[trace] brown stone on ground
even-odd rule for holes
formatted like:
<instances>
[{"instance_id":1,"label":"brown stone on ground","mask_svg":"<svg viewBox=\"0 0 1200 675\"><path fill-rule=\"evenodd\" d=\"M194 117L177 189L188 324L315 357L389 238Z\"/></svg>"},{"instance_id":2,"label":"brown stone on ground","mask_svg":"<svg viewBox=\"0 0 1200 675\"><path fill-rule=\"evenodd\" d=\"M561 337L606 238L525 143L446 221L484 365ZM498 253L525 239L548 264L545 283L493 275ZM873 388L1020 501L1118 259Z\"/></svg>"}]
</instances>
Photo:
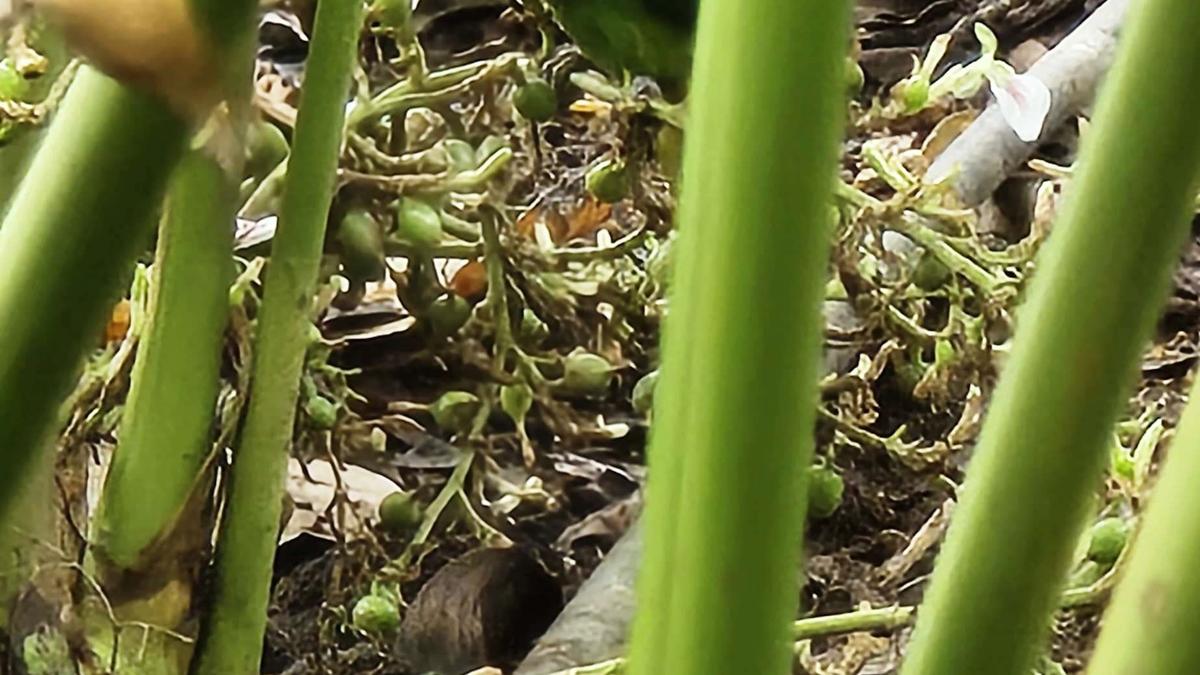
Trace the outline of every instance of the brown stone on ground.
<instances>
[{"instance_id":1,"label":"brown stone on ground","mask_svg":"<svg viewBox=\"0 0 1200 675\"><path fill-rule=\"evenodd\" d=\"M414 672L432 671L446 673L465 672L486 665L509 667L519 661L562 609L562 593L557 581L537 562L524 552L514 548L489 548L471 552L447 564L426 583L405 615L400 631L399 645Z\"/></svg>"}]
</instances>

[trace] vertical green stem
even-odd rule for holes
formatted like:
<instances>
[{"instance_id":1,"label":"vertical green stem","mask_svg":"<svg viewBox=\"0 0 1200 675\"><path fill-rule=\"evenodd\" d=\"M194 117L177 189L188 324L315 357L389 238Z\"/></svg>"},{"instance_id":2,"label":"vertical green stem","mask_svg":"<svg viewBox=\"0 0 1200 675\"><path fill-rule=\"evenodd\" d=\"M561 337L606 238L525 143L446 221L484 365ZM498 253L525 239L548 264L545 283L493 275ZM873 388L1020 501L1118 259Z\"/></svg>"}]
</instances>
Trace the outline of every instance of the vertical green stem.
<instances>
[{"instance_id":1,"label":"vertical green stem","mask_svg":"<svg viewBox=\"0 0 1200 675\"><path fill-rule=\"evenodd\" d=\"M1128 563L1103 620L1101 633L1088 670L1089 675L1116 675L1130 673L1152 673L1156 675L1184 675L1194 672L1200 659L1200 643L1195 638L1195 627L1200 624L1200 575L1196 575L1196 561L1200 559L1200 492L1196 488L1196 478L1200 471L1200 382L1192 389L1190 400L1153 493Z\"/></svg>"},{"instance_id":2,"label":"vertical green stem","mask_svg":"<svg viewBox=\"0 0 1200 675\"><path fill-rule=\"evenodd\" d=\"M119 293L123 275L148 239L167 176L183 148L186 125L157 101L85 67L77 77L0 226L0 316L11 317L0 335L0 452L6 467L0 475L0 505L6 505L32 454L41 448L55 421L58 403L67 393L85 352L97 341L102 323Z\"/></svg>"},{"instance_id":3,"label":"vertical green stem","mask_svg":"<svg viewBox=\"0 0 1200 675\"><path fill-rule=\"evenodd\" d=\"M218 545L216 596L196 671L203 675L246 675L258 673L286 466L308 333L305 326L310 314L328 209L332 199L345 107L363 8L359 0L319 3L281 211L280 228L273 244L256 344L252 391L246 423L231 472L227 504Z\"/></svg>"},{"instance_id":4,"label":"vertical green stem","mask_svg":"<svg viewBox=\"0 0 1200 675\"><path fill-rule=\"evenodd\" d=\"M35 83L30 94L23 98L25 102L44 102L52 87L67 65L71 57L61 33L39 16L30 21L29 45L48 60L49 68ZM45 126L39 126L35 128L21 130L0 147L0 217L24 174L29 162L46 132ZM0 38L9 38L7 34L0 34Z\"/></svg>"},{"instance_id":5,"label":"vertical green stem","mask_svg":"<svg viewBox=\"0 0 1200 675\"><path fill-rule=\"evenodd\" d=\"M1137 360L1161 308L1171 269L1185 235L1200 153L1200 132L1194 116L1200 64L1200 5L1190 0L1143 0L1134 13L1109 82L1102 90L1095 123L1085 142L1080 170L1065 209L1041 256L1026 305L1021 309L1012 356L1000 381L967 477L962 498L922 609L903 673L907 675L1011 674L1028 672L1033 665L1089 503L1105 461L1109 434L1135 373ZM1178 673L1123 660L1115 664L1098 661L1102 672ZM1135 645L1141 657L1168 638L1165 634ZM1182 548L1145 550L1161 562ZM1156 620L1133 631L1144 636L1164 628Z\"/></svg>"},{"instance_id":6,"label":"vertical green stem","mask_svg":"<svg viewBox=\"0 0 1200 675\"><path fill-rule=\"evenodd\" d=\"M805 500L802 475L811 455L821 333L819 307L826 270L830 220L828 212L842 115L841 76L849 19L849 3L826 0L747 0L701 3L682 188L681 230L650 454L652 474L647 503L646 542L631 657L634 675L789 672L790 626L796 607L796 571Z\"/></svg>"},{"instance_id":7,"label":"vertical green stem","mask_svg":"<svg viewBox=\"0 0 1200 675\"><path fill-rule=\"evenodd\" d=\"M119 451L114 456L95 521L96 554L121 568L136 565L144 548L156 540L173 523L191 492L210 449L213 412L218 391L223 331L228 313L228 284L231 279L232 218L236 193L222 168L200 151L190 151L177 168L169 192L166 217L160 230L148 322L139 349L121 428Z\"/></svg>"}]
</instances>

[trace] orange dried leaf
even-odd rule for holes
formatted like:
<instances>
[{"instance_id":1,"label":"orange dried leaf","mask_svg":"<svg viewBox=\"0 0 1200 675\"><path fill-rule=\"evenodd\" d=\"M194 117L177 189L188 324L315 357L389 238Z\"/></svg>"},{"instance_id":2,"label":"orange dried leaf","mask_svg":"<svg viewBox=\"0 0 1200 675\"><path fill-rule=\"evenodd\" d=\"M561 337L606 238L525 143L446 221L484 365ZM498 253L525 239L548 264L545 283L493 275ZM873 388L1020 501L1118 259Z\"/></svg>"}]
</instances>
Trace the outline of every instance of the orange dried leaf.
<instances>
[{"instance_id":1,"label":"orange dried leaf","mask_svg":"<svg viewBox=\"0 0 1200 675\"><path fill-rule=\"evenodd\" d=\"M525 237L532 238L534 235L535 226L544 211L543 206L537 205L525 211L516 221L516 229L518 234Z\"/></svg>"},{"instance_id":2,"label":"orange dried leaf","mask_svg":"<svg viewBox=\"0 0 1200 675\"><path fill-rule=\"evenodd\" d=\"M603 226L610 218L612 214L612 205L600 201L589 195L585 201L572 213L566 218L568 226L565 236L559 243L579 238L588 238Z\"/></svg>"},{"instance_id":3,"label":"orange dried leaf","mask_svg":"<svg viewBox=\"0 0 1200 675\"><path fill-rule=\"evenodd\" d=\"M534 206L524 213L517 221L517 233L531 239L535 238L536 229L539 224L545 225L553 242L560 244L568 238L570 226L566 218L555 210L541 206Z\"/></svg>"}]
</instances>

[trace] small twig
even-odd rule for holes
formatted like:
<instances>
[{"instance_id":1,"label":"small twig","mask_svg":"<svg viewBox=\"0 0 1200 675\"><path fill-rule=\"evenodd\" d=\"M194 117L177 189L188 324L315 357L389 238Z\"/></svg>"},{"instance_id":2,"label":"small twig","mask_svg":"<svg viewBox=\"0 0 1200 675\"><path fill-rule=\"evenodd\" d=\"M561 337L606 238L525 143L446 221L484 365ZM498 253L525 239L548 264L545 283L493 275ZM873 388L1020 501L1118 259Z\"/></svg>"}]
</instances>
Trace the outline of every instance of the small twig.
<instances>
[{"instance_id":1,"label":"small twig","mask_svg":"<svg viewBox=\"0 0 1200 675\"><path fill-rule=\"evenodd\" d=\"M883 226L906 236L927 249L939 261L954 272L962 276L989 295L999 292L1003 287L1012 285L1006 280L997 279L975 261L966 256L948 243L947 238L929 226L923 217L911 210L904 210L895 218L889 219ZM836 197L857 208L875 211L888 211L889 204L839 180L835 187Z\"/></svg>"},{"instance_id":2,"label":"small twig","mask_svg":"<svg viewBox=\"0 0 1200 675\"><path fill-rule=\"evenodd\" d=\"M346 126L351 129L368 119L417 107L426 107L448 101L468 91L478 83L509 69L521 58L528 58L522 53L509 53L486 62L476 62L432 73L419 84L408 78L382 91L372 99L358 104L349 113Z\"/></svg>"},{"instance_id":3,"label":"small twig","mask_svg":"<svg viewBox=\"0 0 1200 675\"><path fill-rule=\"evenodd\" d=\"M400 194L429 191L470 192L481 188L504 169L513 157L513 149L505 147L498 150L483 161L478 167L456 173L446 172L435 174L395 175L384 176L343 169L338 172L339 179L346 181L372 185Z\"/></svg>"},{"instance_id":4,"label":"small twig","mask_svg":"<svg viewBox=\"0 0 1200 675\"><path fill-rule=\"evenodd\" d=\"M484 255L484 248L482 244L460 243L453 243L441 244L431 248L423 248L419 250L410 244L388 239L385 243L385 254L389 257L411 257L421 255L428 255L434 258L459 259L474 260Z\"/></svg>"},{"instance_id":5,"label":"small twig","mask_svg":"<svg viewBox=\"0 0 1200 675\"><path fill-rule=\"evenodd\" d=\"M794 621L792 628L793 640L806 640L818 637L865 631L884 630L891 630L905 626L911 622L916 613L917 607L895 605L884 608L867 608L841 614L811 617Z\"/></svg>"},{"instance_id":6,"label":"small twig","mask_svg":"<svg viewBox=\"0 0 1200 675\"><path fill-rule=\"evenodd\" d=\"M595 246L564 248L555 249L548 252L548 254L558 260L566 262L586 262L594 260L605 260L617 258L625 255L639 246L644 240L648 232L644 226L636 230L606 246Z\"/></svg>"},{"instance_id":7,"label":"small twig","mask_svg":"<svg viewBox=\"0 0 1200 675\"><path fill-rule=\"evenodd\" d=\"M493 367L498 373L506 370L504 365L509 352L517 348L514 339L509 315L504 270L503 251L499 236L498 223L500 216L492 210L484 210L481 229L484 245L484 261L487 273L488 283L486 302L494 323L495 339L493 361Z\"/></svg>"},{"instance_id":8,"label":"small twig","mask_svg":"<svg viewBox=\"0 0 1200 675\"><path fill-rule=\"evenodd\" d=\"M425 150L395 156L380 150L374 142L353 130L347 133L347 142L351 148L362 155L378 168L392 172L427 172L432 167L441 168L445 166L444 151L437 145Z\"/></svg>"}]
</instances>

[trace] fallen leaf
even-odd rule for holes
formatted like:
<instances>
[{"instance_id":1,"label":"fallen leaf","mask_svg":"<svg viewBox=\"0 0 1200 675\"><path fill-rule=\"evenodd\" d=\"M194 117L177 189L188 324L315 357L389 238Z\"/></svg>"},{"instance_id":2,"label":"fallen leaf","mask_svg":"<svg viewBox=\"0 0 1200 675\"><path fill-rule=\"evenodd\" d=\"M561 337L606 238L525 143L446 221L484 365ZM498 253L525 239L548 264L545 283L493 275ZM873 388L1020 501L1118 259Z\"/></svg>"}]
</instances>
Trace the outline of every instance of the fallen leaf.
<instances>
[{"instance_id":1,"label":"fallen leaf","mask_svg":"<svg viewBox=\"0 0 1200 675\"><path fill-rule=\"evenodd\" d=\"M336 526L348 539L355 540L366 536L366 530L379 521L378 506L384 498L401 488L387 477L359 466L348 464L337 470L325 459L310 460L303 468L297 459L289 458L286 489L295 506L279 540L287 541L304 532L327 539L333 537L334 524L329 522L329 511L340 489L344 492L344 505L349 508L342 515L343 521Z\"/></svg>"},{"instance_id":2,"label":"fallen leaf","mask_svg":"<svg viewBox=\"0 0 1200 675\"><path fill-rule=\"evenodd\" d=\"M534 240L539 225L544 226L554 244L561 245L572 240L590 238L610 220L612 215L612 205L598 200L589 195L585 200L565 215L555 209L540 205L533 206L518 218L516 226L518 234Z\"/></svg>"},{"instance_id":3,"label":"fallen leaf","mask_svg":"<svg viewBox=\"0 0 1200 675\"><path fill-rule=\"evenodd\" d=\"M586 238L597 232L612 217L612 205L600 201L589 195L577 209L567 217L568 227L564 242L579 238Z\"/></svg>"}]
</instances>

